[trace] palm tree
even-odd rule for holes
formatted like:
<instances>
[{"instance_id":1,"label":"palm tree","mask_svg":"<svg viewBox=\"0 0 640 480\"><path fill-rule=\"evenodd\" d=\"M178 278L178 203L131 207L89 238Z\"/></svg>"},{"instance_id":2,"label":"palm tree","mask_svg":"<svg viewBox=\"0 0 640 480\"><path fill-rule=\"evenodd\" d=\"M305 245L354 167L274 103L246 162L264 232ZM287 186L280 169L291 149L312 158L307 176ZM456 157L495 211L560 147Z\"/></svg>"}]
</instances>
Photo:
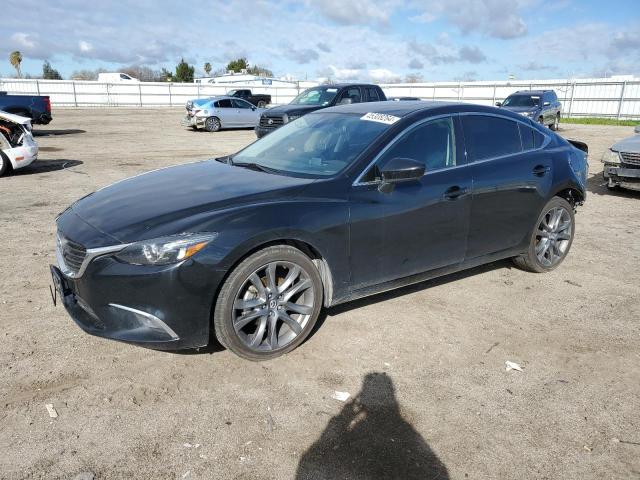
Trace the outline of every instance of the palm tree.
<instances>
[{"instance_id":1,"label":"palm tree","mask_svg":"<svg viewBox=\"0 0 640 480\"><path fill-rule=\"evenodd\" d=\"M11 53L10 52L9 58L11 65L15 68L17 72L18 78L22 78L22 75L20 65L22 61L22 55L20 51L15 51Z\"/></svg>"},{"instance_id":2,"label":"palm tree","mask_svg":"<svg viewBox=\"0 0 640 480\"><path fill-rule=\"evenodd\" d=\"M212 69L212 68L211 64L208 62L207 61L204 65L204 69L208 77L209 76Z\"/></svg>"}]
</instances>

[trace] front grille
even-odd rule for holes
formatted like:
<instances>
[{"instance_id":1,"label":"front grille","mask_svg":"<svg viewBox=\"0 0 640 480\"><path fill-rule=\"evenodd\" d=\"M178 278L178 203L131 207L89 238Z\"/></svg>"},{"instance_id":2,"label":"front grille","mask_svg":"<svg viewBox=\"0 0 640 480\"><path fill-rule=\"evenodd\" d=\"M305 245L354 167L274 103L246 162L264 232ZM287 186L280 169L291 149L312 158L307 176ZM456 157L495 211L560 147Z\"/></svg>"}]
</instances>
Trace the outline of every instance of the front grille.
<instances>
[{"instance_id":1,"label":"front grille","mask_svg":"<svg viewBox=\"0 0 640 480\"><path fill-rule=\"evenodd\" d=\"M81 245L59 235L58 242L61 254L65 264L68 269L75 274L78 273L86 256L86 249Z\"/></svg>"},{"instance_id":2,"label":"front grille","mask_svg":"<svg viewBox=\"0 0 640 480\"><path fill-rule=\"evenodd\" d=\"M621 152L620 154L622 158L623 163L632 166L640 166L640 153L625 152Z\"/></svg>"},{"instance_id":3,"label":"front grille","mask_svg":"<svg viewBox=\"0 0 640 480\"><path fill-rule=\"evenodd\" d=\"M276 128L282 126L284 122L282 117L268 116L261 116L260 119L260 126L264 128Z\"/></svg>"}]
</instances>

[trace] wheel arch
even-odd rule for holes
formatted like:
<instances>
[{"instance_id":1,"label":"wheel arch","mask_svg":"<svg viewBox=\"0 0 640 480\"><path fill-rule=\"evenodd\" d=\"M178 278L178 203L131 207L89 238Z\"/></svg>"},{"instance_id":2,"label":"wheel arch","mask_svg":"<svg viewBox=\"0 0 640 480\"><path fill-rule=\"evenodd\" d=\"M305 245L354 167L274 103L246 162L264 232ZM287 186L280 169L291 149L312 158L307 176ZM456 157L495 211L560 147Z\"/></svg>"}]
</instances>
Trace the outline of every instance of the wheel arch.
<instances>
[{"instance_id":1,"label":"wheel arch","mask_svg":"<svg viewBox=\"0 0 640 480\"><path fill-rule=\"evenodd\" d=\"M573 208L585 201L585 195L583 191L575 187L571 186L566 186L559 189L555 192L553 196L557 196L566 200L571 204Z\"/></svg>"}]
</instances>

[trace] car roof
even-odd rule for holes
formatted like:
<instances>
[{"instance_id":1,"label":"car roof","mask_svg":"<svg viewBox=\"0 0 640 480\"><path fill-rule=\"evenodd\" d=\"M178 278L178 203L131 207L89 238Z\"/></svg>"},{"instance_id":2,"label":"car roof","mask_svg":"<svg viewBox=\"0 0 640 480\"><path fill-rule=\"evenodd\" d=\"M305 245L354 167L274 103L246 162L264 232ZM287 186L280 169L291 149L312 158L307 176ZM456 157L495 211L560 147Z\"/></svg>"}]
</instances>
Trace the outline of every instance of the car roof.
<instances>
[{"instance_id":1,"label":"car roof","mask_svg":"<svg viewBox=\"0 0 640 480\"><path fill-rule=\"evenodd\" d=\"M522 91L518 91L511 95L522 94L526 94L539 95L544 93L553 92L553 90L526 90Z\"/></svg>"},{"instance_id":2,"label":"car roof","mask_svg":"<svg viewBox=\"0 0 640 480\"><path fill-rule=\"evenodd\" d=\"M367 113L381 113L391 115L398 117L404 117L417 112L449 113L468 112L482 112L499 114L505 116L513 116L520 120L521 116L498 108L461 102L433 101L420 101L394 101L372 102L359 103L337 106L319 110L312 113L347 113L363 115Z\"/></svg>"},{"instance_id":3,"label":"car roof","mask_svg":"<svg viewBox=\"0 0 640 480\"><path fill-rule=\"evenodd\" d=\"M367 83L353 82L355 83L340 83L334 84L318 85L314 87L309 87L312 88L335 88L339 89L347 87L359 86L374 87L378 87L378 85Z\"/></svg>"}]
</instances>

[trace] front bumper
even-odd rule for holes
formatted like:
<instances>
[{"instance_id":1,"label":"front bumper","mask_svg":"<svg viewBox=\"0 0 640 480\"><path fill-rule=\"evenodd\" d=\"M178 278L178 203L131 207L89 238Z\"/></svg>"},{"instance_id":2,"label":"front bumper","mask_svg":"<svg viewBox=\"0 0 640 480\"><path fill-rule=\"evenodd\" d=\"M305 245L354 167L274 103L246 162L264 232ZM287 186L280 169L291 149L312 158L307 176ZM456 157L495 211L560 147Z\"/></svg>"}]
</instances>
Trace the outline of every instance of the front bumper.
<instances>
[{"instance_id":1,"label":"front bumper","mask_svg":"<svg viewBox=\"0 0 640 480\"><path fill-rule=\"evenodd\" d=\"M214 298L225 272L213 269L209 264L200 263L193 258L179 264L164 266L138 266L120 262L111 255L95 257L87 266L81 276L75 278L55 267L52 268L54 277L58 274L63 284L59 291L62 303L73 320L87 333L98 336L160 350L175 350L201 347L208 344Z\"/></svg>"},{"instance_id":2,"label":"front bumper","mask_svg":"<svg viewBox=\"0 0 640 480\"><path fill-rule=\"evenodd\" d=\"M277 129L277 127L272 127L268 128L259 126L256 126L254 130L256 134L257 138L261 138L268 134Z\"/></svg>"},{"instance_id":3,"label":"front bumper","mask_svg":"<svg viewBox=\"0 0 640 480\"><path fill-rule=\"evenodd\" d=\"M608 186L612 187L617 186L632 190L640 191L640 168L628 168L624 166L605 164L603 171L603 177L608 182Z\"/></svg>"}]
</instances>

